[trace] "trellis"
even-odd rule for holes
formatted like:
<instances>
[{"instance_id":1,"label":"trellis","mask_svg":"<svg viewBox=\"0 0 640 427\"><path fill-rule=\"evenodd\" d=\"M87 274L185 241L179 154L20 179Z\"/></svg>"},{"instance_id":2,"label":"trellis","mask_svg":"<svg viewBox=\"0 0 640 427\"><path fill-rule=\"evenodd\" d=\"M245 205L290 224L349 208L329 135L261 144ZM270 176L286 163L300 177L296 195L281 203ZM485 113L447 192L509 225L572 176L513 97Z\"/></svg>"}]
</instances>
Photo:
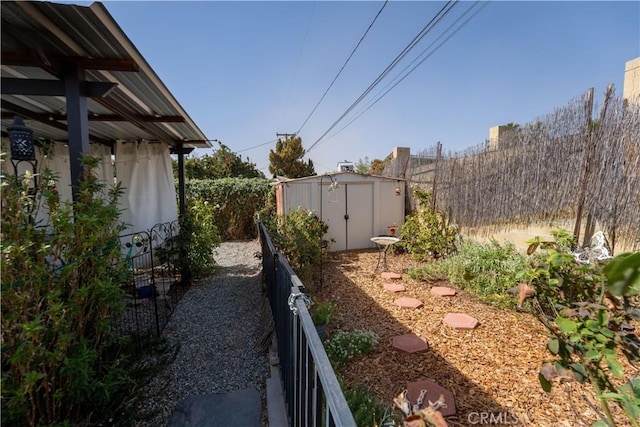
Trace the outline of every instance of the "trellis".
<instances>
[{"instance_id":1,"label":"trellis","mask_svg":"<svg viewBox=\"0 0 640 427\"><path fill-rule=\"evenodd\" d=\"M616 242L637 247L640 236L640 105L625 103L613 93L613 85L608 85L601 108L594 105L592 88L583 96L528 124L516 128L500 139L497 148L492 149L485 143L462 152L442 154L441 146L428 149L413 157L405 175L410 181L433 189L435 204L462 227L483 227L490 231L497 231L514 224L527 226L535 222L574 219L575 225L574 234L577 242L581 228L585 225L585 238L589 237L596 225L605 230L613 247ZM593 120L594 111L599 111L597 120Z\"/></svg>"}]
</instances>

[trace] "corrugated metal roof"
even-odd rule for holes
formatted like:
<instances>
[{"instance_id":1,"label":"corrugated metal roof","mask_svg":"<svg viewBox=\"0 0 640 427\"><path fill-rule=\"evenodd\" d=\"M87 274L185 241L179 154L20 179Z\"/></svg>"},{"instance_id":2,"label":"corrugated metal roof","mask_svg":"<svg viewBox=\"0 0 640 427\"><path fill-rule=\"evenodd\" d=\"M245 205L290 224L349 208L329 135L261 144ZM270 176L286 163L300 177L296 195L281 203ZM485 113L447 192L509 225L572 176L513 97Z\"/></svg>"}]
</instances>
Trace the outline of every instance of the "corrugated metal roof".
<instances>
[{"instance_id":1,"label":"corrugated metal roof","mask_svg":"<svg viewBox=\"0 0 640 427\"><path fill-rule=\"evenodd\" d=\"M1 1L2 51L1 76L5 78L56 80L60 78L58 71L70 60L89 65L86 71L86 82L117 82L117 87L103 98L88 98L90 140L105 143L121 140L136 140L163 141L175 146L182 145L187 148L211 147L208 139L193 121L101 3L95 2L90 7L46 2ZM65 97L2 94L2 129L12 124L11 114L23 115L26 124L34 130L36 136L59 140L66 140ZM138 71L121 71L113 65L119 62ZM100 69L100 59L112 64Z\"/></svg>"},{"instance_id":2,"label":"corrugated metal roof","mask_svg":"<svg viewBox=\"0 0 640 427\"><path fill-rule=\"evenodd\" d=\"M396 182L405 181L406 183L406 179L398 177L387 176L366 174L361 174L354 172L331 172L333 173L328 173L298 178L290 178L282 177L276 180L274 184L295 182L314 181L323 178L327 178L326 182L329 183L328 177L335 180L341 176L346 176L350 177L359 178L363 180L374 179L379 179L389 181L398 181Z\"/></svg>"}]
</instances>

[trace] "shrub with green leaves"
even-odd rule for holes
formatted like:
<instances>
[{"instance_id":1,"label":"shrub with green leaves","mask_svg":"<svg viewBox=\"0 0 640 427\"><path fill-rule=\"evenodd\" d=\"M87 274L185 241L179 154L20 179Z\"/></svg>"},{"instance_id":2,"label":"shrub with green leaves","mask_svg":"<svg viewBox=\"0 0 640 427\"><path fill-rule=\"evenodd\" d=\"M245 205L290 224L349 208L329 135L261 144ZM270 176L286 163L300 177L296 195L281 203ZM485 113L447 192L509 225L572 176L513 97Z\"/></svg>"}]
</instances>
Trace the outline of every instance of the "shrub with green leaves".
<instances>
[{"instance_id":1,"label":"shrub with green leaves","mask_svg":"<svg viewBox=\"0 0 640 427\"><path fill-rule=\"evenodd\" d=\"M418 209L412 215L408 216L402 228L400 237L401 241L398 245L407 249L414 259L420 260L437 259L448 256L456 251L456 237L458 233L458 227L451 224L443 213L431 206L431 193L423 191L416 187L414 191L414 197L418 203Z\"/></svg>"},{"instance_id":2,"label":"shrub with green leaves","mask_svg":"<svg viewBox=\"0 0 640 427\"><path fill-rule=\"evenodd\" d=\"M314 212L300 208L282 217L265 218L264 223L276 248L283 253L293 269L299 277L304 285L311 290L320 283L320 266L322 262L322 258L327 251L329 242L323 239L328 230L328 226Z\"/></svg>"},{"instance_id":3,"label":"shrub with green leaves","mask_svg":"<svg viewBox=\"0 0 640 427\"><path fill-rule=\"evenodd\" d=\"M343 331L339 331L332 335L331 338L324 343L325 350L331 362L337 367L342 368L357 356L363 354L369 353L374 349L378 342L378 337L371 331L359 330L349 332Z\"/></svg>"},{"instance_id":4,"label":"shrub with green leaves","mask_svg":"<svg viewBox=\"0 0 640 427\"><path fill-rule=\"evenodd\" d=\"M217 208L206 201L196 200L189 203L186 213L180 217L180 233L166 241L164 245L158 249L160 260L167 259L181 259L180 269L191 278L201 278L213 273L217 267L214 256L214 249L220 245L221 241L215 222L217 212ZM174 257L176 251L180 256Z\"/></svg>"},{"instance_id":5,"label":"shrub with green leaves","mask_svg":"<svg viewBox=\"0 0 640 427\"><path fill-rule=\"evenodd\" d=\"M518 275L529 268L527 258L518 252L517 248L511 242L500 243L494 240L486 243L481 243L466 239L461 245L460 251L450 257L431 262L409 272L410 277L423 280L437 279L445 277L453 284L474 294L484 301L493 305L503 307L512 305L512 298L506 291L516 285Z\"/></svg>"},{"instance_id":6,"label":"shrub with green leaves","mask_svg":"<svg viewBox=\"0 0 640 427\"><path fill-rule=\"evenodd\" d=\"M635 307L631 303L631 299L640 295L640 252L619 255L603 264L579 265L571 255L551 247L547 250L545 261L534 266L530 275L535 292L534 306L539 319L551 334L547 347L553 358L552 363L544 365L539 376L542 387L548 392L551 388L553 379L558 377L569 378L592 384L606 417L595 424L602 426L615 426L616 422L609 407L609 402L616 402L625 413L633 426L639 426L640 410L640 382L638 378L625 377L619 358L622 354L631 364L640 361L640 339L634 334L633 321Z\"/></svg>"},{"instance_id":7,"label":"shrub with green leaves","mask_svg":"<svg viewBox=\"0 0 640 427\"><path fill-rule=\"evenodd\" d=\"M77 190L77 200L72 203L61 201L56 188L55 177L47 170L40 178L36 197L29 190L29 175L22 180L13 176L2 177L2 257L1 261L2 293L2 421L8 425L35 425L86 420L90 413L103 414L117 394L132 387L132 382L126 373L127 356L115 350L117 339L111 333L111 322L122 308L123 292L121 285L127 276L127 267L122 258L118 236L125 226L119 219L118 200L122 193L120 186L113 187L103 199L104 187L90 171L98 165L99 159L88 157L83 160L86 172ZM46 222L37 224L34 220L43 206L49 210Z\"/></svg>"},{"instance_id":8,"label":"shrub with green leaves","mask_svg":"<svg viewBox=\"0 0 640 427\"><path fill-rule=\"evenodd\" d=\"M344 395L350 410L351 411L357 426L364 427L369 427L380 426L387 413L393 412L385 407L373 393L369 388L362 384L358 384L354 387L350 388L341 383Z\"/></svg>"},{"instance_id":9,"label":"shrub with green leaves","mask_svg":"<svg viewBox=\"0 0 640 427\"><path fill-rule=\"evenodd\" d=\"M257 229L255 221L255 216L265 205L271 189L270 180L258 178L224 178L213 180L208 179L190 180L186 183L186 194L188 199L206 201L211 206L216 208L214 223L222 240L237 239L251 239L257 237Z\"/></svg>"}]
</instances>

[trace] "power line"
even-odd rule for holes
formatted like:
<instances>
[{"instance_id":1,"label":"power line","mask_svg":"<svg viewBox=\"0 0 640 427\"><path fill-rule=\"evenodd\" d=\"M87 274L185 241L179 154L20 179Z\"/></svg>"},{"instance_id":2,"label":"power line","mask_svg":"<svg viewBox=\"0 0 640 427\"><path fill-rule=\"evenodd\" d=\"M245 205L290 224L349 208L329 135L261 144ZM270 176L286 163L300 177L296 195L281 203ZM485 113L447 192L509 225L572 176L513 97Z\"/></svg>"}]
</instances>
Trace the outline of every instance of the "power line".
<instances>
[{"instance_id":1,"label":"power line","mask_svg":"<svg viewBox=\"0 0 640 427\"><path fill-rule=\"evenodd\" d=\"M369 86L351 105L306 151L308 153L318 145L318 144L332 129L363 100L388 74L420 41L427 33L431 31L440 20L450 12L452 8L456 6L456 0L450 0L443 7L425 26L401 52Z\"/></svg>"},{"instance_id":2,"label":"power line","mask_svg":"<svg viewBox=\"0 0 640 427\"><path fill-rule=\"evenodd\" d=\"M286 99L284 105L289 105L289 101L291 97L291 92L294 84L297 77L297 73L301 58L303 53L306 46L306 42L309 31L314 14L316 5L315 0L312 4L312 8L308 20L305 32L303 38L301 47L299 51L297 60L296 61L289 88ZM281 118L284 113L282 109Z\"/></svg>"},{"instance_id":3,"label":"power line","mask_svg":"<svg viewBox=\"0 0 640 427\"><path fill-rule=\"evenodd\" d=\"M484 9L491 1L483 1L482 6L478 9L457 28L414 66L407 72L403 76L402 74L417 61L439 40L454 26L459 22L474 8L482 2L477 1L468 9L424 50L409 64L386 86L382 89L384 92L362 110L353 118L329 138L330 139L336 136L365 113L416 69L437 51L437 50L460 30L472 19ZM396 79L397 81L393 83Z\"/></svg>"},{"instance_id":4,"label":"power line","mask_svg":"<svg viewBox=\"0 0 640 427\"><path fill-rule=\"evenodd\" d=\"M385 0L383 4L366 30L338 72L311 111L295 134L299 134L316 110L343 71L358 48L363 41L381 13L387 4L389 0Z\"/></svg>"},{"instance_id":5,"label":"power line","mask_svg":"<svg viewBox=\"0 0 640 427\"><path fill-rule=\"evenodd\" d=\"M236 153L240 153L246 151L247 151L264 146L276 142L276 139L274 139L264 143L254 146L243 149L236 152Z\"/></svg>"}]
</instances>

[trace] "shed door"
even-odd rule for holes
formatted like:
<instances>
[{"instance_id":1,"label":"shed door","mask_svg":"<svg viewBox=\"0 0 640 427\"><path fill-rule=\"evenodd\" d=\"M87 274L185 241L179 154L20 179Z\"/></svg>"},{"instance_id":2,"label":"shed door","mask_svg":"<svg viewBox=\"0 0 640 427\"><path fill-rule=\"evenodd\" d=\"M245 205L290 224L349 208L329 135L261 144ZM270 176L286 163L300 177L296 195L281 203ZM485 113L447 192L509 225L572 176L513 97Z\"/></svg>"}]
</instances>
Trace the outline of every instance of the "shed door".
<instances>
[{"instance_id":1,"label":"shed door","mask_svg":"<svg viewBox=\"0 0 640 427\"><path fill-rule=\"evenodd\" d=\"M362 184L351 184L345 185L347 203L346 210L348 217L346 224L347 242L346 249L359 249L372 247L370 239L373 235L373 183L364 183Z\"/></svg>"},{"instance_id":2,"label":"shed door","mask_svg":"<svg viewBox=\"0 0 640 427\"><path fill-rule=\"evenodd\" d=\"M372 247L370 239L373 235L373 183L353 184L339 184L339 187L330 195L326 190L329 186L323 186L321 219L329 226L327 237L335 240L330 246L330 251L339 251L351 249L359 249Z\"/></svg>"},{"instance_id":3,"label":"shed door","mask_svg":"<svg viewBox=\"0 0 640 427\"><path fill-rule=\"evenodd\" d=\"M322 186L320 193L321 202L320 219L328 225L327 239L333 239L334 241L330 243L329 251L341 251L346 249L346 224L344 218L346 202L345 195L345 186L341 185L330 193L328 184Z\"/></svg>"}]
</instances>

